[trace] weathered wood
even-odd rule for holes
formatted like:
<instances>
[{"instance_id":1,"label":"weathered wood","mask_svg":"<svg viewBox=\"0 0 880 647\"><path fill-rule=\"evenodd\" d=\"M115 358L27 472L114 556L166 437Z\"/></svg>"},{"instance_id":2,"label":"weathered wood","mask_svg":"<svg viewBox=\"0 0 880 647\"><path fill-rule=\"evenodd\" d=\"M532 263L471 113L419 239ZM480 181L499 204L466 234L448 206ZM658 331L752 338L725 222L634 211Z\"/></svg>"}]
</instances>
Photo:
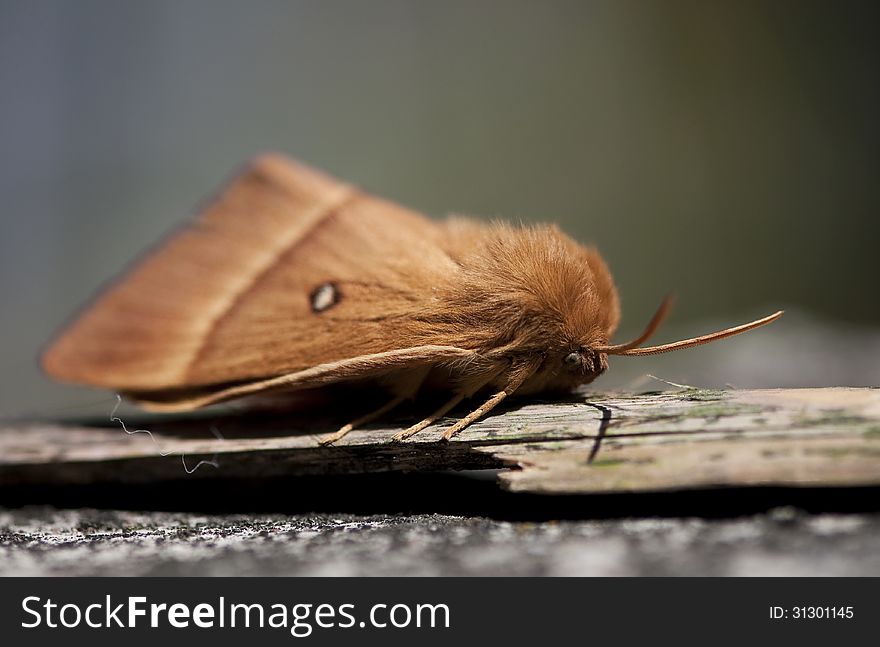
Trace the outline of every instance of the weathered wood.
<instances>
[{"instance_id":1,"label":"weathered wood","mask_svg":"<svg viewBox=\"0 0 880 647\"><path fill-rule=\"evenodd\" d=\"M477 423L449 443L439 441L442 430L455 420L450 418L403 443L387 442L401 426L375 425L354 432L333 447L319 447L317 437L333 429L332 423L315 421L292 425L289 418L237 415L224 419L188 418L153 422L150 433L125 434L118 424L84 425L21 422L0 427L0 484L59 484L105 482L148 482L166 479L364 473L369 472L508 467L500 473L501 484L514 491L557 493L648 491L703 487L763 485L880 485L880 390L835 388L745 391L712 391L693 389L636 394L586 393L555 402L522 401ZM211 436L213 424L223 431L224 441Z\"/></svg>"}]
</instances>

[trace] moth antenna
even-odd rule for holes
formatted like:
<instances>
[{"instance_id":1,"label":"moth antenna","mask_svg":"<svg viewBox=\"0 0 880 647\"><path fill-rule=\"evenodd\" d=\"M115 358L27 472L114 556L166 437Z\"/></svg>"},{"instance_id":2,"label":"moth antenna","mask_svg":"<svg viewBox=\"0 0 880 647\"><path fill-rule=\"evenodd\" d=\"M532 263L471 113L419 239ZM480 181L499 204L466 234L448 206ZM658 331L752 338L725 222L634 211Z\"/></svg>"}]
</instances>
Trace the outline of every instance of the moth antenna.
<instances>
[{"instance_id":1,"label":"moth antenna","mask_svg":"<svg viewBox=\"0 0 880 647\"><path fill-rule=\"evenodd\" d=\"M593 349L599 353L616 354L622 354L621 351L625 351L639 346L650 338L656 331L668 315L674 300L672 295L667 295L664 299L640 336L629 342L622 344L598 347Z\"/></svg>"},{"instance_id":2,"label":"moth antenna","mask_svg":"<svg viewBox=\"0 0 880 647\"><path fill-rule=\"evenodd\" d=\"M611 354L630 356L639 356L663 353L704 344L742 333L768 324L780 318L784 311L779 311L773 314L751 322L701 336L657 346L641 348L632 348L616 352L597 349L601 352L607 352Z\"/></svg>"}]
</instances>

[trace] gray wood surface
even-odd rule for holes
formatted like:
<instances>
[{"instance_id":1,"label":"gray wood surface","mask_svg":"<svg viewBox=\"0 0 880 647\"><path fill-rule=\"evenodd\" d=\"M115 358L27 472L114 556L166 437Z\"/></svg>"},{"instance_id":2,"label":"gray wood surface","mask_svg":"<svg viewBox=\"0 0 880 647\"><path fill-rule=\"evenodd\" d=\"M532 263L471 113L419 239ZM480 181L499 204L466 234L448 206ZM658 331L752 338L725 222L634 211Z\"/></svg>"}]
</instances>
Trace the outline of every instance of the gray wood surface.
<instances>
[{"instance_id":1,"label":"gray wood surface","mask_svg":"<svg viewBox=\"0 0 880 647\"><path fill-rule=\"evenodd\" d=\"M880 389L856 388L711 391L690 388L637 394L584 392L559 401L514 400L509 407L471 426L451 442L440 442L440 433L456 418L447 418L404 443L388 442L401 425L377 424L353 432L333 447L318 446L318 436L334 429L326 422L292 424L283 417L253 417L161 419L152 421L149 433L125 434L118 423L91 425L28 421L0 425L0 485L151 481L184 478L197 479L380 472L505 467L498 475L502 485L515 492L576 493L667 490L724 486L774 485L817 486L880 485ZM213 437L212 430L222 430L223 440Z\"/></svg>"}]
</instances>

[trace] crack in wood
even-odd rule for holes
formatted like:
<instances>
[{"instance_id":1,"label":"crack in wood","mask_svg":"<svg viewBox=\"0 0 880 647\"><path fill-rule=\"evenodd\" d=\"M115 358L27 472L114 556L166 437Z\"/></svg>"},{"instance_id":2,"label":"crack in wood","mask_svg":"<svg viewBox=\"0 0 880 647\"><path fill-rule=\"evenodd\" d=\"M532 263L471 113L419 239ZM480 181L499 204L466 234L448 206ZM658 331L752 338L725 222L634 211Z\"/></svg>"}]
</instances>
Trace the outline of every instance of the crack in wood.
<instances>
[{"instance_id":1,"label":"crack in wood","mask_svg":"<svg viewBox=\"0 0 880 647\"><path fill-rule=\"evenodd\" d=\"M400 426L378 425L355 431L334 447L318 447L316 440L330 423L297 419L298 429L290 429L284 418L238 415L228 423L231 432L221 441L209 437L208 428L217 418L161 418L152 431L163 448L175 455L161 458L152 441L125 436L118 428L101 425L13 422L0 425L0 484L145 483L178 479L255 478L276 476L361 474L366 473L508 468L500 473L501 485L515 491L547 493L625 492L770 484L823 486L880 485L880 390L839 388L750 391L714 391L705 396L693 390L640 394L590 392L558 402L522 400L478 422L450 443L439 440L450 419L425 431L411 443L387 443ZM220 469L185 474L180 463L181 454L193 461L218 455ZM197 438L202 426L206 437Z\"/></svg>"}]
</instances>

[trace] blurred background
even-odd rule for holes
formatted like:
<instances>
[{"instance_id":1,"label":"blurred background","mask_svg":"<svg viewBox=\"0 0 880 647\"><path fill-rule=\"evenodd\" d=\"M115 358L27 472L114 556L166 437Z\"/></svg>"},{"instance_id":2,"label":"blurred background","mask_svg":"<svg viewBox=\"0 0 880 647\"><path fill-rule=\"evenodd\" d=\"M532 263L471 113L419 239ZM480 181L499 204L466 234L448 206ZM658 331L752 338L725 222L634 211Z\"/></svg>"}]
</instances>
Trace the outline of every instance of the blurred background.
<instances>
[{"instance_id":1,"label":"blurred background","mask_svg":"<svg viewBox=\"0 0 880 647\"><path fill-rule=\"evenodd\" d=\"M260 151L279 150L435 217L451 212L528 221L554 221L579 240L597 244L614 272L624 303L621 339L638 333L666 292L678 294L677 308L656 342L697 334L786 308L787 316L769 328L708 347L649 358L618 358L596 388L659 388L646 373L698 386L880 385L880 301L876 297L880 152L877 4L868 2L533 1L351 2L173 0L148 2L0 0L0 196L3 202L0 236L0 414L50 413L72 405L113 402L106 394L54 384L40 376L35 359L41 346L76 309L136 255L182 221L244 161Z\"/></svg>"}]
</instances>

